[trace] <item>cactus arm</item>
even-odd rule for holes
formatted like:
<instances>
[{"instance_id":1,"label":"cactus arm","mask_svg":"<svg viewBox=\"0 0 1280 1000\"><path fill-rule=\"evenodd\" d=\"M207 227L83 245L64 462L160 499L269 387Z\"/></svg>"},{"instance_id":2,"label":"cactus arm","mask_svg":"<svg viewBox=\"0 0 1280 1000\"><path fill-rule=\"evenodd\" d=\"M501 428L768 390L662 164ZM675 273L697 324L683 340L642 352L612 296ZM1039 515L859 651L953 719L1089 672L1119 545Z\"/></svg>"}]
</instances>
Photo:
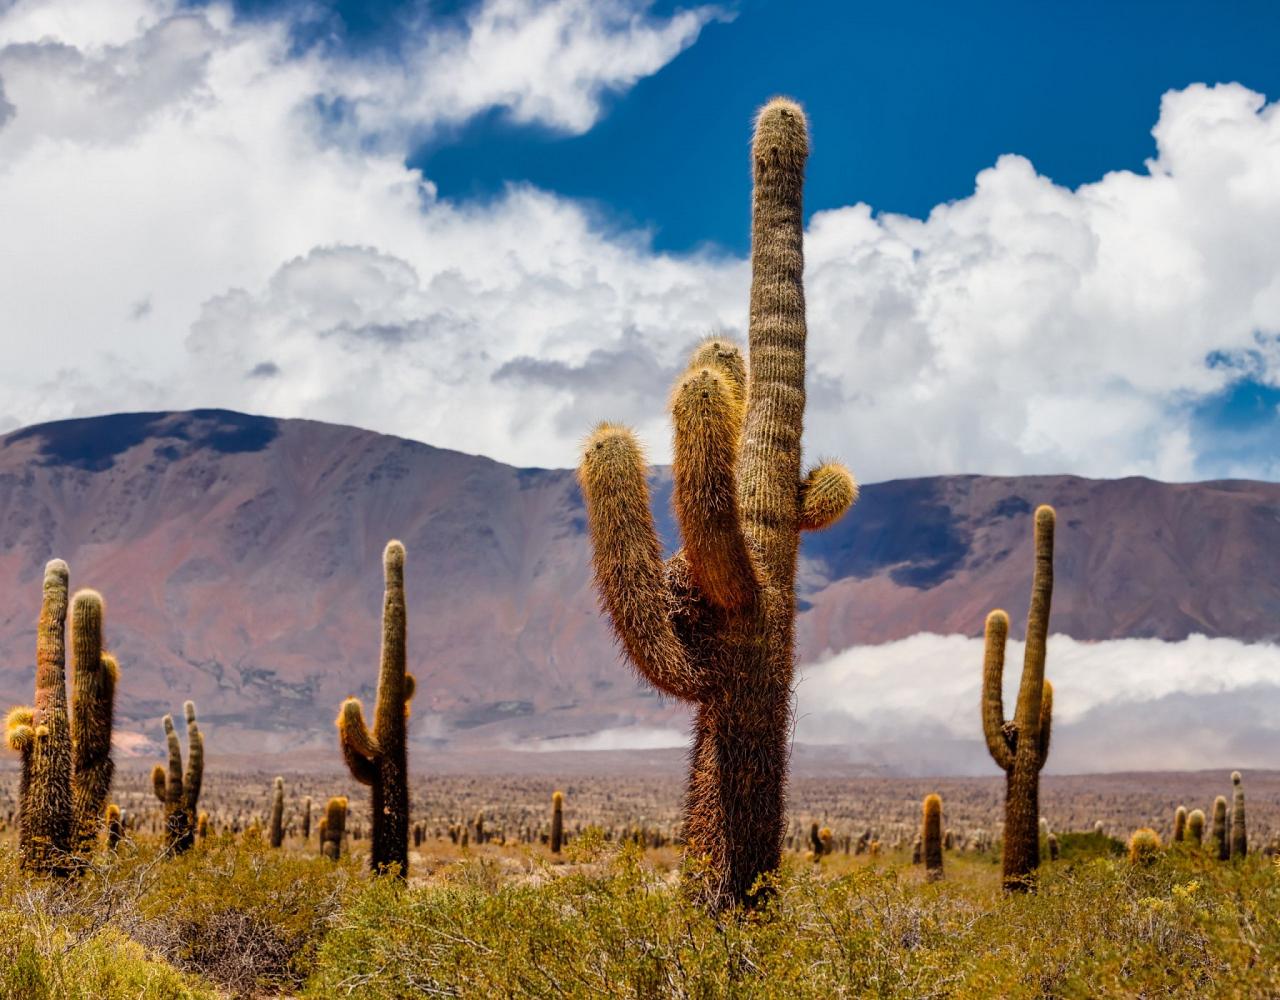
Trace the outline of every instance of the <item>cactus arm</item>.
<instances>
[{"instance_id":1,"label":"cactus arm","mask_svg":"<svg viewBox=\"0 0 1280 1000\"><path fill-rule=\"evenodd\" d=\"M1024 666L1015 718L1018 734L1035 734L1040 724L1046 653L1046 646L1053 582L1053 556L1055 513L1052 507L1043 504L1035 511L1035 565L1027 627Z\"/></svg>"},{"instance_id":2,"label":"cactus arm","mask_svg":"<svg viewBox=\"0 0 1280 1000\"><path fill-rule=\"evenodd\" d=\"M69 571L66 563L58 558L47 563L43 584L43 597L38 627L35 714L35 725L48 725L52 717L59 714L66 717L67 701L65 678L65 630L68 602Z\"/></svg>"},{"instance_id":3,"label":"cactus arm","mask_svg":"<svg viewBox=\"0 0 1280 1000\"><path fill-rule=\"evenodd\" d=\"M1042 769L1047 761L1050 749L1053 701L1053 686L1047 679L1043 685L1039 726L1039 742L1038 769Z\"/></svg>"},{"instance_id":4,"label":"cactus arm","mask_svg":"<svg viewBox=\"0 0 1280 1000\"><path fill-rule=\"evenodd\" d=\"M1005 726L1002 696L1003 673L1008 626L1008 617L1003 610L994 610L987 617L985 627L985 647L983 673L982 717L984 734L989 751L996 764L1006 772L1013 766L1014 750Z\"/></svg>"},{"instance_id":5,"label":"cactus arm","mask_svg":"<svg viewBox=\"0 0 1280 1000\"><path fill-rule=\"evenodd\" d=\"M810 470L800 484L799 509L799 526L801 530L810 531L822 530L835 523L855 504L859 495L859 486L847 468L836 462L827 462Z\"/></svg>"},{"instance_id":6,"label":"cactus arm","mask_svg":"<svg viewBox=\"0 0 1280 1000\"><path fill-rule=\"evenodd\" d=\"M72 602L72 640L75 657L73 678L74 696L71 727L73 767L72 787L73 827L77 847L83 849L91 846L96 839L114 773L114 766L111 756L111 737L118 666L114 658L102 650L103 603L99 594L89 589L77 593Z\"/></svg>"},{"instance_id":7,"label":"cactus arm","mask_svg":"<svg viewBox=\"0 0 1280 1000\"><path fill-rule=\"evenodd\" d=\"M188 741L188 760L183 785L184 803L190 818L194 819L202 785L203 771L203 738L197 722L194 703L188 700L184 705L184 715L187 723Z\"/></svg>"},{"instance_id":8,"label":"cactus arm","mask_svg":"<svg viewBox=\"0 0 1280 1000\"><path fill-rule=\"evenodd\" d=\"M404 583L404 569L405 549L399 541L393 540L386 545L384 552L384 571L385 585L380 666L378 686L374 715L374 732L378 742L388 742L399 728L402 732L406 699L406 613Z\"/></svg>"},{"instance_id":9,"label":"cactus arm","mask_svg":"<svg viewBox=\"0 0 1280 1000\"><path fill-rule=\"evenodd\" d=\"M11 750L25 754L34 741L35 736L34 721L34 709L28 706L19 706L11 709L6 716L5 725L6 741Z\"/></svg>"},{"instance_id":10,"label":"cactus arm","mask_svg":"<svg viewBox=\"0 0 1280 1000\"><path fill-rule=\"evenodd\" d=\"M588 441L578 473L585 504L593 551L593 568L602 602L618 639L635 668L659 690L674 697L696 701L703 693L704 682L674 629L672 599L650 508L645 463L640 448L630 432L615 425L601 424Z\"/></svg>"},{"instance_id":11,"label":"cactus arm","mask_svg":"<svg viewBox=\"0 0 1280 1000\"><path fill-rule=\"evenodd\" d=\"M163 720L168 750L168 769L166 785L166 804L172 807L180 807L183 803L183 769L180 744L171 715L165 715Z\"/></svg>"},{"instance_id":12,"label":"cactus arm","mask_svg":"<svg viewBox=\"0 0 1280 1000\"><path fill-rule=\"evenodd\" d=\"M753 604L760 587L738 514L736 469L743 404L731 384L715 367L705 366L688 370L674 388L671 405L674 426L673 497L693 580L699 591L716 606L730 611Z\"/></svg>"},{"instance_id":13,"label":"cactus arm","mask_svg":"<svg viewBox=\"0 0 1280 1000\"><path fill-rule=\"evenodd\" d=\"M349 698L343 702L337 721L340 745L347 765L353 777L362 784L372 785L378 776L376 761L379 755L379 750L365 723L362 704L355 698Z\"/></svg>"},{"instance_id":14,"label":"cactus arm","mask_svg":"<svg viewBox=\"0 0 1280 1000\"><path fill-rule=\"evenodd\" d=\"M753 193L749 337L750 371L739 480L740 511L762 573L773 584L787 589L793 581L798 544L798 490L805 391L805 304L803 284L803 176L808 153L807 125L802 109L793 102L779 97L766 104L757 117L752 149L754 182Z\"/></svg>"},{"instance_id":15,"label":"cactus arm","mask_svg":"<svg viewBox=\"0 0 1280 1000\"><path fill-rule=\"evenodd\" d=\"M167 803L167 790L166 771L164 766L158 764L153 767L151 776L153 792L158 800L162 803Z\"/></svg>"}]
</instances>

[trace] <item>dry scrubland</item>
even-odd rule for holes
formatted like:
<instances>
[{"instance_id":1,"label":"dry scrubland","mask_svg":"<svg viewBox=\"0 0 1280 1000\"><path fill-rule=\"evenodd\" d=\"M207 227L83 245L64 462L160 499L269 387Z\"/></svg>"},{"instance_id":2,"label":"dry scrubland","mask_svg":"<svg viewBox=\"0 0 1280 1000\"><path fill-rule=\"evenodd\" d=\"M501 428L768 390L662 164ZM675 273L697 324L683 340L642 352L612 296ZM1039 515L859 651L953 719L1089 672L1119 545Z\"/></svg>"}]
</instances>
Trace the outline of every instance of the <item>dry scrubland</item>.
<instances>
[{"instance_id":1,"label":"dry scrubland","mask_svg":"<svg viewBox=\"0 0 1280 1000\"><path fill-rule=\"evenodd\" d=\"M1043 862L1038 894L1002 892L999 844L975 850L976 832L998 827L1003 782L998 779L797 779L791 802L803 836L785 855L776 897L761 913L713 916L687 902L677 885L678 846L619 845L622 834L642 827L650 840L676 824L682 787L678 775L626 779L580 776L564 783L569 842L558 858L540 840L549 827L551 776L444 776L413 783L413 818L427 826L422 844L411 851L408 886L367 874L367 803L353 795L343 858L336 864L318 857L317 833L301 839L303 800L351 792L353 782L340 775L286 775L285 842L277 851L265 844L273 783L270 774L213 771L206 775L202 799L214 831L182 857L163 857L163 815L144 773L128 770L117 776L117 796L136 828L116 853L100 852L77 881L44 880L19 871L11 819L0 841L3 920L20 930L0 943L0 995L19 997L426 996L951 997L1217 996L1270 997L1280 992L1280 870L1258 850L1280 831L1280 772L1247 774L1253 853L1243 861L1217 862L1208 846L1171 845L1150 868L1130 864L1121 839L1137 826L1153 825L1167 843L1176 805L1204 809L1229 781L1219 773L1044 777L1042 805L1062 848L1059 860ZM945 879L932 883L910 857L922 794L942 794L944 824L966 848L944 851ZM834 851L815 863L807 848L811 821L832 828ZM856 853L856 837L867 828L885 844L879 857ZM468 844L454 844L447 829L466 823ZM1100 818L1116 838L1087 833ZM15 787L11 773L4 787L6 817ZM476 814L483 815L484 844L475 842ZM231 833L257 824L265 834Z\"/></svg>"}]
</instances>

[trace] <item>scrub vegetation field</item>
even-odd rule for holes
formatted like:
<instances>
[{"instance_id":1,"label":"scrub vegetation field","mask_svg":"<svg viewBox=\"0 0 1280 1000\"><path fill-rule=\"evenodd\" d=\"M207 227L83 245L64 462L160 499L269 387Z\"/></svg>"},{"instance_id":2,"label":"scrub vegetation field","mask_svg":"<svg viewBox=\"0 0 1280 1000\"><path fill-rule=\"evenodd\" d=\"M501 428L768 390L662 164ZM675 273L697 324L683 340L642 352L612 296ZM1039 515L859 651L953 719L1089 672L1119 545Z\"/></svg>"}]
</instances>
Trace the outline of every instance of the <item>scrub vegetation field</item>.
<instances>
[{"instance_id":1,"label":"scrub vegetation field","mask_svg":"<svg viewBox=\"0 0 1280 1000\"><path fill-rule=\"evenodd\" d=\"M207 833L179 857L166 852L162 809L135 771L116 776L128 829L114 851L99 851L76 879L48 879L20 871L11 819L0 843L0 890L4 924L17 932L0 936L0 996L29 998L310 997L1014 997L1171 996L1270 997L1280 993L1280 871L1265 851L1280 828L1280 774L1248 774L1258 850L1239 860L1218 862L1211 843L1169 843L1179 792L1189 807L1206 807L1228 777L1215 773L1044 777L1043 804L1060 856L1042 861L1036 894L1002 892L999 842L982 838L998 824L1002 783L997 779L798 779L792 791L796 822L770 901L760 910L711 915L688 900L677 879L681 850L666 838L679 806L679 779L578 777L565 784L565 843L559 855L549 850L551 777L526 775L444 776L414 785L415 832L408 883L368 873L367 800L353 798L340 861L320 857L317 823L303 838L303 809L350 785L339 775L286 775L281 847L270 847L271 777L212 770L204 781ZM943 878L934 881L911 859L922 794L939 791L952 847L942 852ZM1165 845L1151 864L1131 864L1124 841L1140 825L1152 825ZM808 835L814 823L831 830L829 853L815 857Z\"/></svg>"}]
</instances>

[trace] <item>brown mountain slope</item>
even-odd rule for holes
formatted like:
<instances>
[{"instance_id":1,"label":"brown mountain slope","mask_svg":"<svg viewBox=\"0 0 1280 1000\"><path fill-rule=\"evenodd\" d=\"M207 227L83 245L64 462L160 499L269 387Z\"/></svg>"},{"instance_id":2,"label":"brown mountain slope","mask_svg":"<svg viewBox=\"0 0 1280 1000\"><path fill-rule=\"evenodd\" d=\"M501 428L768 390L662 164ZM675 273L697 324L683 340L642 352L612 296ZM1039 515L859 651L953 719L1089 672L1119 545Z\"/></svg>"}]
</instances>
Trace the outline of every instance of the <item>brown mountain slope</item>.
<instances>
[{"instance_id":1,"label":"brown mountain slope","mask_svg":"<svg viewBox=\"0 0 1280 1000\"><path fill-rule=\"evenodd\" d=\"M393 536L407 544L411 664L419 679L413 737L459 745L581 734L629 724L659 725L678 714L637 683L619 662L592 597L581 503L570 471L526 470L348 427L214 411L187 413L117 415L31 427L0 440L0 705L30 700L41 567L54 554L71 562L73 586L97 586L108 599L108 640L121 659L120 729L155 735L157 717L193 696L223 749L251 752L329 743L336 705L349 692L371 697L377 656L381 548ZM979 633L986 610L1001 604L1017 619L1025 612L1030 569L1029 513L1040 501L1056 504L1060 514L1054 630L1087 639L1132 636L1179 638L1194 632L1250 639L1277 639L1280 622L1280 485L1244 482L1167 485L1139 479L1092 481L1069 477L943 477L871 485L843 525L806 541L802 562L801 660L856 643L878 643L923 631ZM655 477L660 521L671 537L666 473Z\"/></svg>"}]
</instances>

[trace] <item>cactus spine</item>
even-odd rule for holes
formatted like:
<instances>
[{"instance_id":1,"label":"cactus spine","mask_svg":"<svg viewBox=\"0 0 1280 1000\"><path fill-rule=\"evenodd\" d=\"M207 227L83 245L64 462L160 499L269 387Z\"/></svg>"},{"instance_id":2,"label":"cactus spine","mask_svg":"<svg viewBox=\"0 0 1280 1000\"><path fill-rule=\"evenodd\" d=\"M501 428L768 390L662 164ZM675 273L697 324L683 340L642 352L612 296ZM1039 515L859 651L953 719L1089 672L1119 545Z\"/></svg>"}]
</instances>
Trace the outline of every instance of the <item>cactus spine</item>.
<instances>
[{"instance_id":1,"label":"cactus spine","mask_svg":"<svg viewBox=\"0 0 1280 1000\"><path fill-rule=\"evenodd\" d=\"M1188 816L1186 826L1186 839L1198 849L1201 845L1203 840L1206 817L1202 809L1193 809Z\"/></svg>"},{"instance_id":2,"label":"cactus spine","mask_svg":"<svg viewBox=\"0 0 1280 1000\"><path fill-rule=\"evenodd\" d=\"M371 789L372 823L371 868L378 873L396 865L400 879L408 876L409 807L406 736L409 706L414 690L413 676L406 672L406 613L404 587L405 550L400 541L389 541L384 552L385 585L381 658L373 731L367 729L360 700L350 697L342 704L337 722L343 755L354 778Z\"/></svg>"},{"instance_id":3,"label":"cactus spine","mask_svg":"<svg viewBox=\"0 0 1280 1000\"><path fill-rule=\"evenodd\" d=\"M923 800L923 826L922 830L923 858L926 870L926 876L930 881L943 879L942 812L942 799L936 794L930 794Z\"/></svg>"},{"instance_id":4,"label":"cactus spine","mask_svg":"<svg viewBox=\"0 0 1280 1000\"><path fill-rule=\"evenodd\" d=\"M64 561L56 559L47 564L42 585L42 603L38 627L35 705L12 709L6 719L6 741L21 757L19 796L19 850L23 866L38 873L65 874L73 867L74 855L88 853L96 842L112 780L111 737L118 664L102 647L103 601L94 590L79 591L71 602L74 702L69 707L66 684L66 621L68 609L69 569Z\"/></svg>"},{"instance_id":5,"label":"cactus spine","mask_svg":"<svg viewBox=\"0 0 1280 1000\"><path fill-rule=\"evenodd\" d=\"M563 807L564 793L558 790L552 793L552 815L550 839L550 850L556 854L560 853L563 845Z\"/></svg>"},{"instance_id":6,"label":"cactus spine","mask_svg":"<svg viewBox=\"0 0 1280 1000\"><path fill-rule=\"evenodd\" d=\"M1227 800L1222 796L1217 796L1214 801L1212 819L1212 832L1211 836L1218 860L1225 861L1230 858L1230 846L1229 842Z\"/></svg>"},{"instance_id":7,"label":"cactus spine","mask_svg":"<svg viewBox=\"0 0 1280 1000\"><path fill-rule=\"evenodd\" d=\"M203 739L197 723L194 702L188 701L183 703L188 735L188 757L184 775L180 741L170 714L163 719L169 758L168 769L157 764L152 771L153 792L164 807L167 845L175 853L183 853L193 845L196 831L197 807L203 779Z\"/></svg>"},{"instance_id":8,"label":"cactus spine","mask_svg":"<svg viewBox=\"0 0 1280 1000\"><path fill-rule=\"evenodd\" d=\"M665 563L650 508L644 456L630 430L601 423L586 444L579 472L589 523L597 588L622 648L638 672L661 692L697 706L683 829L695 895L712 909L750 901L757 877L778 867L785 830L784 800L790 728L795 606L794 583L800 530L823 528L842 515L856 497L856 486L845 468L830 463L800 474L806 330L803 281L802 189L808 150L807 122L800 106L781 98L770 101L757 116L752 151L754 177L749 325L750 373L738 349L720 337L700 345L670 399L674 426L674 504L685 547Z\"/></svg>"},{"instance_id":9,"label":"cactus spine","mask_svg":"<svg viewBox=\"0 0 1280 1000\"><path fill-rule=\"evenodd\" d=\"M321 853L327 858L336 861L341 858L342 843L346 821L348 801L346 797L335 797L328 800L325 817L320 824Z\"/></svg>"},{"instance_id":10,"label":"cactus spine","mask_svg":"<svg viewBox=\"0 0 1280 1000\"><path fill-rule=\"evenodd\" d=\"M280 848L283 841L284 782L283 776L277 776L274 780L269 829L269 843L272 848Z\"/></svg>"},{"instance_id":11,"label":"cactus spine","mask_svg":"<svg viewBox=\"0 0 1280 1000\"><path fill-rule=\"evenodd\" d=\"M987 746L995 762L1006 772L1006 799L1003 859L1003 881L1006 891L1032 890L1039 861L1038 797L1040 772L1049 753L1053 688L1044 677L1047 639L1052 594L1055 512L1046 504L1035 511L1035 564L1026 637L1026 651L1015 717L1010 723L1004 720L1002 689L1005 649L1009 626L1007 613L997 609L986 619L982 719Z\"/></svg>"},{"instance_id":12,"label":"cactus spine","mask_svg":"<svg viewBox=\"0 0 1280 1000\"><path fill-rule=\"evenodd\" d=\"M1245 801L1241 774L1237 771L1232 773L1233 795L1231 815L1230 840L1230 855L1232 859L1245 857L1248 850L1248 843L1246 822Z\"/></svg>"}]
</instances>

